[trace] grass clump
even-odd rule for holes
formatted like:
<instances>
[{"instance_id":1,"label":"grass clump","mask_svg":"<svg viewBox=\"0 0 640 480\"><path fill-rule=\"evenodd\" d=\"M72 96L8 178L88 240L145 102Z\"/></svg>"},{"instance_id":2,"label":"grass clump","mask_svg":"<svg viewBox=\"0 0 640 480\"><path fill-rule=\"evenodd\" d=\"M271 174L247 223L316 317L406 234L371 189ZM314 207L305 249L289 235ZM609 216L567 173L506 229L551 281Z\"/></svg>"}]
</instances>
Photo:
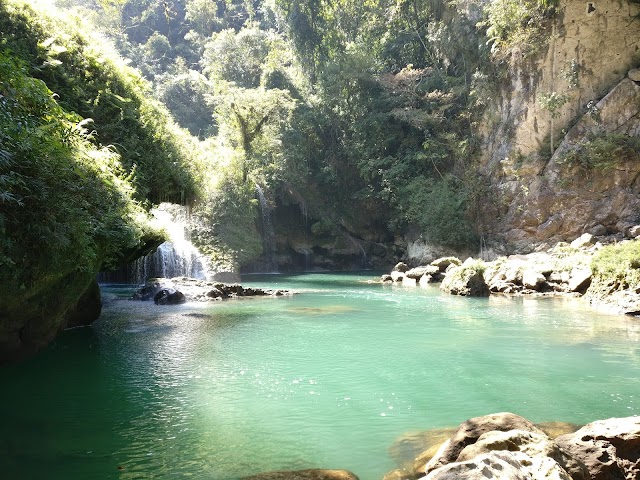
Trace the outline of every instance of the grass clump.
<instances>
[{"instance_id":1,"label":"grass clump","mask_svg":"<svg viewBox=\"0 0 640 480\"><path fill-rule=\"evenodd\" d=\"M564 155L562 162L566 165L573 166L577 166L587 171L602 171L609 170L621 163L627 161L640 161L640 138L621 134L602 133L597 135L591 135L581 142L572 150Z\"/></svg>"}]
</instances>

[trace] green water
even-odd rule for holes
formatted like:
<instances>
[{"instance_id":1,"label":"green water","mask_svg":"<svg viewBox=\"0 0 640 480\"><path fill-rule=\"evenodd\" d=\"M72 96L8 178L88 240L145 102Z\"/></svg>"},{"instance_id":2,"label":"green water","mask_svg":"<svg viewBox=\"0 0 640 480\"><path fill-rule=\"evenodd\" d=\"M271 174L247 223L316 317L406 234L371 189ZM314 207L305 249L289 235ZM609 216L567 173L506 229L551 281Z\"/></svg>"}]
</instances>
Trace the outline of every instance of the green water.
<instances>
[{"instance_id":1,"label":"green water","mask_svg":"<svg viewBox=\"0 0 640 480\"><path fill-rule=\"evenodd\" d=\"M232 479L266 470L322 467L351 469L364 480L379 479L395 465L388 448L406 432L456 425L469 417L500 411L513 411L537 422L555 420L583 423L604 417L640 415L640 322L632 318L596 315L579 302L547 299L466 299L441 294L436 288L416 289L359 283L365 275L315 275L254 277L246 284L296 289L302 293L292 297L251 299L174 307L111 299L94 327L68 331L38 357L0 370L2 419L0 423L0 477L4 479ZM123 292L109 288L107 296Z\"/></svg>"}]
</instances>

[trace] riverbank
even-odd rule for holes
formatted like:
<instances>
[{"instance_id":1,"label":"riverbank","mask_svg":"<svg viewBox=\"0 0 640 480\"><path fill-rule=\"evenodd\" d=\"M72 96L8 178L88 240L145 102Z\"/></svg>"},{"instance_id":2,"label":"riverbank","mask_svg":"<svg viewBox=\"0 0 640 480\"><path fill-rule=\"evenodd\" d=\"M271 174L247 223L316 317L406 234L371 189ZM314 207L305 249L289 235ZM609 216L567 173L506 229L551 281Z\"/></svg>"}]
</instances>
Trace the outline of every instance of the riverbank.
<instances>
[{"instance_id":1,"label":"riverbank","mask_svg":"<svg viewBox=\"0 0 640 480\"><path fill-rule=\"evenodd\" d=\"M589 234L585 234L570 243L560 242L548 250L524 255L514 255L497 258L491 261L469 258L464 262L454 257L439 258L426 265L410 267L404 263L398 263L390 274L381 276L382 282L397 283L406 286L423 286L434 283L440 283L440 288L448 293L466 296L508 295L582 297L594 308L607 313L636 315L640 310L640 241L635 239L621 241L616 237L605 237L597 238Z\"/></svg>"}]
</instances>

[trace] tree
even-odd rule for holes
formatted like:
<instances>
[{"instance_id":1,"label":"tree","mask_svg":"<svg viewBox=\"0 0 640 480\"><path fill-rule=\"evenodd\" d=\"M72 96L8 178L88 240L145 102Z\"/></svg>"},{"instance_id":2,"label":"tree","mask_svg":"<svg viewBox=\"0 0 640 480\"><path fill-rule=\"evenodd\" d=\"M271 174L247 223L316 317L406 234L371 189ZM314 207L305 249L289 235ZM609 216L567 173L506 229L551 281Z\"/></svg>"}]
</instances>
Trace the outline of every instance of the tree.
<instances>
[{"instance_id":1,"label":"tree","mask_svg":"<svg viewBox=\"0 0 640 480\"><path fill-rule=\"evenodd\" d=\"M287 124L295 104L288 91L284 90L259 88L255 89L236 88L231 87L222 100L216 111L216 116L223 138L227 138L240 153L240 167L242 182L246 183L250 174L266 173L278 168L277 161L280 149L280 132Z\"/></svg>"}]
</instances>

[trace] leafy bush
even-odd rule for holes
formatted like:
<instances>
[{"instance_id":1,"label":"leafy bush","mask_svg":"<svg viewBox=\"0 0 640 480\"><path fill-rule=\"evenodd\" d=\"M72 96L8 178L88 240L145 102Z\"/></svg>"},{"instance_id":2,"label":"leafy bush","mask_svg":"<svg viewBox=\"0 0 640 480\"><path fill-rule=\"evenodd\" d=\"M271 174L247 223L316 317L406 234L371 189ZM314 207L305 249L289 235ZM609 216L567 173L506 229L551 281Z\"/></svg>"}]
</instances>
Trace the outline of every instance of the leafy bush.
<instances>
[{"instance_id":1,"label":"leafy bush","mask_svg":"<svg viewBox=\"0 0 640 480\"><path fill-rule=\"evenodd\" d=\"M163 235L149 227L147 214L134 199L134 191L115 151L109 148L97 148L91 141L90 123L71 113L66 112L53 98L53 94L42 81L31 77L25 63L0 50L0 286L0 360L22 348L33 349L44 344L59 330L65 312L82 294L99 269L114 266L130 254L162 241Z\"/></svg>"},{"instance_id":2,"label":"leafy bush","mask_svg":"<svg viewBox=\"0 0 640 480\"><path fill-rule=\"evenodd\" d=\"M44 81L51 90L55 92L62 107L85 118L93 118L96 133L91 140L97 145L111 145L119 154L123 169L136 174L132 177L138 199L146 198L157 202L167 200L184 203L194 198L197 190L190 164L194 164L197 150L190 136L178 128L171 119L166 108L149 98L149 87L136 71L126 66L122 60L107 54L109 47L98 38L84 31L79 18L60 18L51 13L36 11L26 1L9 0L0 4L0 32L2 46L31 66L30 74Z\"/></svg>"},{"instance_id":3,"label":"leafy bush","mask_svg":"<svg viewBox=\"0 0 640 480\"><path fill-rule=\"evenodd\" d=\"M594 278L594 284L592 288L595 290L605 290L607 294L620 289L635 288L640 287L640 240L633 240L627 242L603 247L592 259L591 266Z\"/></svg>"},{"instance_id":4,"label":"leafy bush","mask_svg":"<svg viewBox=\"0 0 640 480\"><path fill-rule=\"evenodd\" d=\"M564 155L561 161L567 165L578 166L586 170L607 170L625 161L632 161L636 162L640 161L640 137L633 137L622 134L614 134L604 133L602 134L588 136L585 140L581 141L576 147Z\"/></svg>"},{"instance_id":5,"label":"leafy bush","mask_svg":"<svg viewBox=\"0 0 640 480\"><path fill-rule=\"evenodd\" d=\"M558 0L491 0L485 7L485 20L480 24L487 27L486 34L492 44L493 51L504 56L517 52L524 57L533 55L546 45L549 37L547 33L547 20L555 14Z\"/></svg>"}]
</instances>

